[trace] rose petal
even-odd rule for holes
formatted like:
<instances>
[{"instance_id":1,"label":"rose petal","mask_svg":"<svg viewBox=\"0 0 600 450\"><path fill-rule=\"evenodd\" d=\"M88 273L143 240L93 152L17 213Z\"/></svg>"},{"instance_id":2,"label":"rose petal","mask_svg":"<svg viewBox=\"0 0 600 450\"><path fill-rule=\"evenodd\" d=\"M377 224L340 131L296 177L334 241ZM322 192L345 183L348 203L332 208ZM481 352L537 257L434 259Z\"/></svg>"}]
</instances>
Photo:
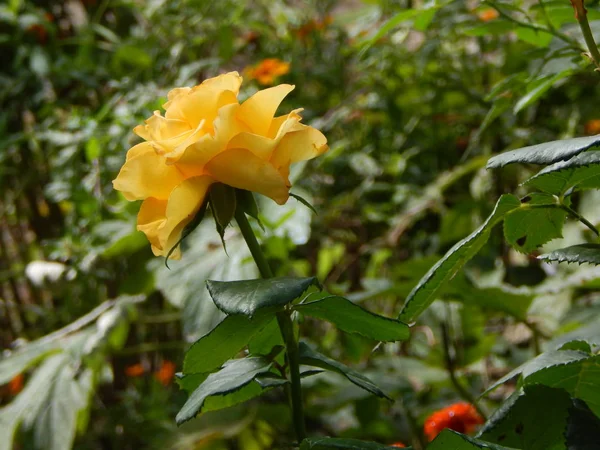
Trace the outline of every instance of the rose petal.
<instances>
[{"instance_id":1,"label":"rose petal","mask_svg":"<svg viewBox=\"0 0 600 450\"><path fill-rule=\"evenodd\" d=\"M244 124L236 119L236 113L240 106L237 103L224 106L219 111L214 127L214 136L208 134L203 136L195 143L187 147L179 153L175 152L166 156L171 163L176 163L187 176L200 175L204 173L204 165L220 152L226 149L227 143L232 137L247 130Z\"/></svg>"},{"instance_id":2,"label":"rose petal","mask_svg":"<svg viewBox=\"0 0 600 450\"><path fill-rule=\"evenodd\" d=\"M137 219L137 229L145 234L151 244L153 253L157 256L161 254L161 246L159 236L159 230L165 221L165 214L167 206L167 200L160 200L150 197L143 201Z\"/></svg>"},{"instance_id":3,"label":"rose petal","mask_svg":"<svg viewBox=\"0 0 600 450\"><path fill-rule=\"evenodd\" d=\"M220 108L228 104L237 103L237 97L235 93L229 90L219 90L211 88L209 84L201 84L185 95L180 95L173 100L166 111L165 117L169 119L178 119L184 121L189 124L190 128L195 129L204 120L207 131L212 132L213 124Z\"/></svg>"},{"instance_id":4,"label":"rose petal","mask_svg":"<svg viewBox=\"0 0 600 450\"><path fill-rule=\"evenodd\" d=\"M279 204L284 204L287 200L289 196L289 181L284 177L268 162L261 159L246 149L237 148L224 151L212 159L205 167L208 172L218 181L233 187L243 189L260 193L271 198Z\"/></svg>"},{"instance_id":5,"label":"rose petal","mask_svg":"<svg viewBox=\"0 0 600 450\"><path fill-rule=\"evenodd\" d=\"M276 111L282 101L295 87L287 84L283 84L277 86L259 91L243 103L240 108L238 114L238 118L247 124L252 133L264 136L267 135Z\"/></svg>"},{"instance_id":6,"label":"rose petal","mask_svg":"<svg viewBox=\"0 0 600 450\"><path fill-rule=\"evenodd\" d=\"M209 187L215 180L207 176L201 176L188 179L183 182L173 190L167 204L165 224L161 227L159 236L164 256L177 244L185 227L194 217L201 207L205 199Z\"/></svg>"},{"instance_id":7,"label":"rose petal","mask_svg":"<svg viewBox=\"0 0 600 450\"><path fill-rule=\"evenodd\" d=\"M113 183L114 189L121 191L127 200L137 200L152 197L159 199L167 199L173 189L183 181L184 176L174 165L167 165L164 157L157 154L149 143L145 142L134 147L130 151L134 156L129 156Z\"/></svg>"},{"instance_id":8,"label":"rose petal","mask_svg":"<svg viewBox=\"0 0 600 450\"><path fill-rule=\"evenodd\" d=\"M281 122L273 138L262 136L247 132L242 132L234 136L227 144L227 148L243 148L247 149L260 158L264 160L270 160L274 150L279 144L284 135L289 131L295 129L301 117L297 114L292 113L287 116L285 121Z\"/></svg>"},{"instance_id":9,"label":"rose petal","mask_svg":"<svg viewBox=\"0 0 600 450\"><path fill-rule=\"evenodd\" d=\"M169 252L179 241L184 228L194 217L204 202L209 187L214 181L211 177L203 176L188 179L179 184L172 192L168 200L161 200L150 198L144 201L138 215L138 230L144 232L152 245L152 250L155 255L166 256ZM171 259L179 259L179 251L175 250L170 256Z\"/></svg>"},{"instance_id":10,"label":"rose petal","mask_svg":"<svg viewBox=\"0 0 600 450\"><path fill-rule=\"evenodd\" d=\"M296 128L301 129L301 124L298 123L303 119L299 114L304 108L297 108L299 109L292 110L289 114L276 117L272 120L270 128L267 134L267 136L271 138L275 138L281 134L282 126L290 120L295 120L296 124L293 128L284 128L283 130L287 132L290 131L296 131Z\"/></svg>"},{"instance_id":11,"label":"rose petal","mask_svg":"<svg viewBox=\"0 0 600 450\"><path fill-rule=\"evenodd\" d=\"M280 143L274 151L270 161L273 166L285 177L289 176L289 168L290 164L297 162L311 159L323 153L328 149L326 137L321 132L310 126L303 125L301 130L288 133L283 136Z\"/></svg>"},{"instance_id":12,"label":"rose petal","mask_svg":"<svg viewBox=\"0 0 600 450\"><path fill-rule=\"evenodd\" d=\"M235 71L220 75L216 77L205 80L202 84L210 87L217 90L226 90L234 92L237 95L243 79L238 72Z\"/></svg>"}]
</instances>

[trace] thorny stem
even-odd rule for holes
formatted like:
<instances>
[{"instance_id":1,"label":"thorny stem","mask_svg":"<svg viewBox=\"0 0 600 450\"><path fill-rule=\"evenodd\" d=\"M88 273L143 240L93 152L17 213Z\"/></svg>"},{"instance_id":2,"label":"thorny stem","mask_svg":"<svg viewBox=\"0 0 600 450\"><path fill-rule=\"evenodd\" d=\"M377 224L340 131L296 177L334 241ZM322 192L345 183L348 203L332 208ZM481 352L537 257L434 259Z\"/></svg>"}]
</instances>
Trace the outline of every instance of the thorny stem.
<instances>
[{"instance_id":1,"label":"thorny stem","mask_svg":"<svg viewBox=\"0 0 600 450\"><path fill-rule=\"evenodd\" d=\"M589 56L596 67L596 70L600 70L600 51L599 51L592 33L587 17L587 11L584 6L584 0L570 0L575 11L575 17L578 22L589 52Z\"/></svg>"},{"instance_id":2,"label":"thorny stem","mask_svg":"<svg viewBox=\"0 0 600 450\"><path fill-rule=\"evenodd\" d=\"M285 342L287 359L290 375L290 379L291 385L288 391L292 413L292 417L297 440L300 442L306 437L302 398L301 383L299 365L299 355L298 344L295 336L293 324L289 311L282 311L276 315L281 334ZM250 225L244 212L238 208L235 213L235 218L238 225L262 277L271 279L274 275Z\"/></svg>"}]
</instances>

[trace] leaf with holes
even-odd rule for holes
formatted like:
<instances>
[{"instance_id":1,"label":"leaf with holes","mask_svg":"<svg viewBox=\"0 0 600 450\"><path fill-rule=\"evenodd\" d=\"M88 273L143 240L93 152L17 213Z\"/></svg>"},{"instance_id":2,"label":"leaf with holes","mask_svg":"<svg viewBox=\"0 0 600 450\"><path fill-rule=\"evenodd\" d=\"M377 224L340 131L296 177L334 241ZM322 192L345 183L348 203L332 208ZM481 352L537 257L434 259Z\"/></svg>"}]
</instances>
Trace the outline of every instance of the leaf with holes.
<instances>
[{"instance_id":1,"label":"leaf with holes","mask_svg":"<svg viewBox=\"0 0 600 450\"><path fill-rule=\"evenodd\" d=\"M590 149L600 148L600 135L585 137L553 141L521 148L503 153L490 158L487 164L487 169L504 167L509 164L518 163L523 163L545 165L567 160Z\"/></svg>"},{"instance_id":2,"label":"leaf with holes","mask_svg":"<svg viewBox=\"0 0 600 450\"><path fill-rule=\"evenodd\" d=\"M504 218L506 214L522 205L516 196L509 194L505 194L498 200L492 213L481 226L467 237L456 244L430 269L411 292L407 298L399 318L405 322L412 322L434 301L442 289L456 274L483 246L489 238L491 229Z\"/></svg>"},{"instance_id":3,"label":"leaf with holes","mask_svg":"<svg viewBox=\"0 0 600 450\"><path fill-rule=\"evenodd\" d=\"M233 315L225 317L214 329L194 343L186 353L184 359L183 368L184 374L195 373L207 373L219 368L224 362L233 357L248 344L252 337L266 327L273 318L271 313L258 314L252 319L243 315Z\"/></svg>"},{"instance_id":4,"label":"leaf with holes","mask_svg":"<svg viewBox=\"0 0 600 450\"><path fill-rule=\"evenodd\" d=\"M268 372L272 365L266 359L259 357L250 357L248 358L231 360L224 364L222 368L217 372L210 374L206 379L190 396L177 415L176 420L178 425L191 419L204 410L205 403L212 397L217 396L225 396L241 390L252 382L259 375ZM235 403L251 398L262 392L262 388L256 383L256 387L251 387L244 391L243 399L236 399ZM224 399L212 399L219 404L217 408L215 404L211 405L207 404L207 409L219 409L222 407Z\"/></svg>"},{"instance_id":5,"label":"leaf with holes","mask_svg":"<svg viewBox=\"0 0 600 450\"><path fill-rule=\"evenodd\" d=\"M600 188L600 151L590 151L580 154L566 161L559 162L547 167L534 176L525 181L523 184L554 195L562 195L571 188L580 189L585 189Z\"/></svg>"},{"instance_id":6,"label":"leaf with holes","mask_svg":"<svg viewBox=\"0 0 600 450\"><path fill-rule=\"evenodd\" d=\"M299 349L300 363L303 364L321 368L327 370L341 374L354 384L359 387L379 397L393 400L382 391L382 390L366 377L341 363L325 356L312 349L303 342L299 342Z\"/></svg>"},{"instance_id":7,"label":"leaf with holes","mask_svg":"<svg viewBox=\"0 0 600 450\"><path fill-rule=\"evenodd\" d=\"M565 450L565 433L567 426L567 420L572 403L570 396L566 391L541 385L527 387L523 390L516 393L504 403L502 407L492 415L478 436L480 439L514 448L533 450Z\"/></svg>"},{"instance_id":8,"label":"leaf with holes","mask_svg":"<svg viewBox=\"0 0 600 450\"><path fill-rule=\"evenodd\" d=\"M241 314L252 317L260 310L266 308L281 308L298 298L311 286L320 286L315 277L302 278L296 277L280 277L276 278L236 281L224 282L207 280L208 291L217 307L227 314Z\"/></svg>"},{"instance_id":9,"label":"leaf with holes","mask_svg":"<svg viewBox=\"0 0 600 450\"><path fill-rule=\"evenodd\" d=\"M596 265L600 265L600 244L586 243L588 244L580 244L560 249L555 250L547 254L544 254L538 257L540 259L546 262L559 262L576 263L581 264L586 263Z\"/></svg>"},{"instance_id":10,"label":"leaf with holes","mask_svg":"<svg viewBox=\"0 0 600 450\"><path fill-rule=\"evenodd\" d=\"M324 298L309 302L296 305L294 309L305 315L324 320L334 324L341 330L350 333L355 333L374 340L387 342L405 340L411 335L408 326L402 322L372 313L353 303L348 299L338 296L330 296Z\"/></svg>"},{"instance_id":11,"label":"leaf with holes","mask_svg":"<svg viewBox=\"0 0 600 450\"><path fill-rule=\"evenodd\" d=\"M520 252L525 253L529 253L536 249L540 246L554 239L562 237L562 230L568 213L563 210L559 209L553 196L549 194L539 193L534 193L529 196L529 201L508 214L504 220L504 234L506 239L511 246Z\"/></svg>"}]
</instances>

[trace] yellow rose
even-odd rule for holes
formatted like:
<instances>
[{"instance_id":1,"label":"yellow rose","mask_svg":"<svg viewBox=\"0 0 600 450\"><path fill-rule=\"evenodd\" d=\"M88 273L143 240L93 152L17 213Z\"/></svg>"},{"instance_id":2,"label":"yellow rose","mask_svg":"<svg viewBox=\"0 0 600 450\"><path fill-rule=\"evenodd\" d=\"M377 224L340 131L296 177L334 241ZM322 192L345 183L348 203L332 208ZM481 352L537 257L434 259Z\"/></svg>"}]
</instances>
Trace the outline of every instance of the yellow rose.
<instances>
[{"instance_id":1,"label":"yellow rose","mask_svg":"<svg viewBox=\"0 0 600 450\"><path fill-rule=\"evenodd\" d=\"M325 136L318 130L300 123L300 108L282 116L274 117L278 106L294 86L284 84L260 91L240 104L237 98L242 79L236 71L207 80L192 88L177 88L169 92L164 117L158 111L142 125L135 128L134 132L145 140L128 151L125 162L113 184L129 200L143 200L138 216L138 229L146 234L155 255L166 255L179 242L183 230L201 208L211 185L218 182L237 188L259 193L271 198L279 204L284 204L289 196L290 183L288 178L290 164L316 157L328 149ZM181 256L177 249L169 257L177 259Z\"/></svg>"}]
</instances>

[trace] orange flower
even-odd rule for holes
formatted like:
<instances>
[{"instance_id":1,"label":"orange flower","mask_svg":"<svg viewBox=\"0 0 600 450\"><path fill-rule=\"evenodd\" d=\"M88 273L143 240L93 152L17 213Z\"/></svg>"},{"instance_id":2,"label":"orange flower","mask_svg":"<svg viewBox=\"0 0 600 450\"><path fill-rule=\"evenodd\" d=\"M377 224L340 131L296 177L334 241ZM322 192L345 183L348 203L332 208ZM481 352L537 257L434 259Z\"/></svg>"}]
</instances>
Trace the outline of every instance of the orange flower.
<instances>
[{"instance_id":1,"label":"orange flower","mask_svg":"<svg viewBox=\"0 0 600 450\"><path fill-rule=\"evenodd\" d=\"M306 22L298 28L293 31L297 37L303 40L313 32L316 31L320 31L324 30L327 26L331 24L333 20L331 16L327 15L322 19L312 19Z\"/></svg>"},{"instance_id":2,"label":"orange flower","mask_svg":"<svg viewBox=\"0 0 600 450\"><path fill-rule=\"evenodd\" d=\"M8 391L10 395L14 396L18 394L23 388L24 384L24 378L23 374L19 374L9 381L8 386Z\"/></svg>"},{"instance_id":3,"label":"orange flower","mask_svg":"<svg viewBox=\"0 0 600 450\"><path fill-rule=\"evenodd\" d=\"M142 376L145 372L145 368L144 367L141 363L139 363L132 365L128 366L125 368L125 372L126 376L131 377L138 377Z\"/></svg>"},{"instance_id":4,"label":"orange flower","mask_svg":"<svg viewBox=\"0 0 600 450\"><path fill-rule=\"evenodd\" d=\"M246 69L247 76L251 79L256 79L261 85L271 85L279 77L290 72L290 64L279 59L275 58L269 58L262 61L253 67Z\"/></svg>"},{"instance_id":5,"label":"orange flower","mask_svg":"<svg viewBox=\"0 0 600 450\"><path fill-rule=\"evenodd\" d=\"M168 360L164 360L159 370L154 373L154 377L162 384L167 387L173 380L176 370L176 366L173 362Z\"/></svg>"},{"instance_id":6,"label":"orange flower","mask_svg":"<svg viewBox=\"0 0 600 450\"><path fill-rule=\"evenodd\" d=\"M391 443L391 447L402 448L406 448L406 445L401 442L397 442L392 444Z\"/></svg>"},{"instance_id":7,"label":"orange flower","mask_svg":"<svg viewBox=\"0 0 600 450\"><path fill-rule=\"evenodd\" d=\"M585 123L584 128L586 134L588 135L592 135L599 134L600 132L600 119L592 119Z\"/></svg>"},{"instance_id":8,"label":"orange flower","mask_svg":"<svg viewBox=\"0 0 600 450\"><path fill-rule=\"evenodd\" d=\"M424 432L429 441L433 440L442 430L448 428L455 431L463 433L468 433L473 432L477 425L485 423L483 419L479 414L473 405L465 402L459 402L437 411L430 415L426 420L424 426Z\"/></svg>"},{"instance_id":9,"label":"orange flower","mask_svg":"<svg viewBox=\"0 0 600 450\"><path fill-rule=\"evenodd\" d=\"M492 8L486 8L486 9L479 11L477 15L480 20L484 22L488 22L494 20L499 17L499 14L497 10Z\"/></svg>"}]
</instances>

